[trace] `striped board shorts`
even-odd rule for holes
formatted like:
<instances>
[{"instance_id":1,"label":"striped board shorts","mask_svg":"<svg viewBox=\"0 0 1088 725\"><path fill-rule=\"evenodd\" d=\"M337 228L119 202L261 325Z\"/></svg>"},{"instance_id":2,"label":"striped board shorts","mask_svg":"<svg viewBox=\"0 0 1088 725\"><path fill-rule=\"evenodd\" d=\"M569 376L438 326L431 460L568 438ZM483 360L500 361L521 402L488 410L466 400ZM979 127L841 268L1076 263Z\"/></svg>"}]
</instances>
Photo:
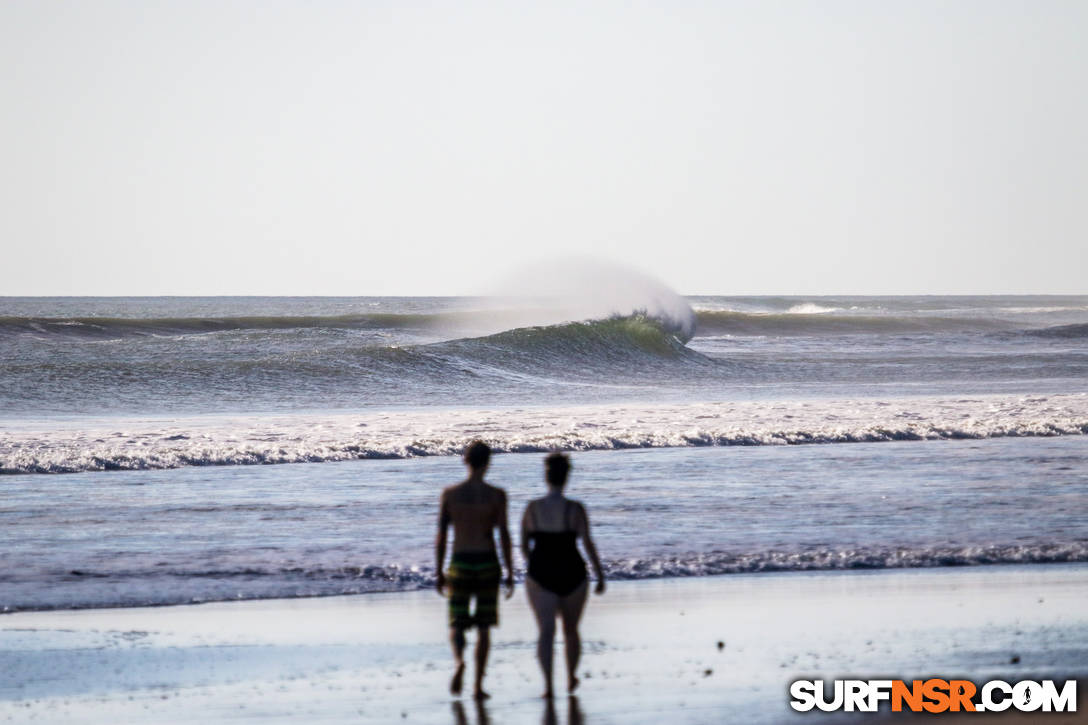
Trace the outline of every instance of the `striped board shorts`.
<instances>
[{"instance_id":1,"label":"striped board shorts","mask_svg":"<svg viewBox=\"0 0 1088 725\"><path fill-rule=\"evenodd\" d=\"M453 554L447 574L449 603L449 626L462 629L477 626L494 626L498 624L498 593L502 570L495 552L462 552ZM470 601L475 597L475 612L470 614Z\"/></svg>"}]
</instances>

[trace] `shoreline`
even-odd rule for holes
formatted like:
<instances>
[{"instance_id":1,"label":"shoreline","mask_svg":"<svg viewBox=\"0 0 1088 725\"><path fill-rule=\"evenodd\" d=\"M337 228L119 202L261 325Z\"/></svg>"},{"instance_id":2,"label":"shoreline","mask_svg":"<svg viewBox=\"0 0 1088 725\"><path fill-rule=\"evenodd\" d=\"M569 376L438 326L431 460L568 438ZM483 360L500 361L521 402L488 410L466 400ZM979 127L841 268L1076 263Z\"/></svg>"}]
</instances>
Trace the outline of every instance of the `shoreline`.
<instances>
[{"instance_id":1,"label":"shoreline","mask_svg":"<svg viewBox=\"0 0 1088 725\"><path fill-rule=\"evenodd\" d=\"M609 587L619 583L627 584L743 577L826 575L862 575L883 573L969 569L992 569L1079 566L1088 568L1088 560L1022 561L1002 561L987 563L961 563L914 566L851 566L804 569L778 569L734 571L687 575L667 573L655 576L607 578ZM18 615L133 610L195 607L225 604L251 604L263 602L286 602L378 596L413 595L423 592L432 592L433 580L413 588L308 594L263 596L172 602L152 602L131 604L114 603L97 606L77 606L42 608L0 609L0 625L9 617ZM525 571L520 567L515 573L515 582L519 591L524 585Z\"/></svg>"},{"instance_id":2,"label":"shoreline","mask_svg":"<svg viewBox=\"0 0 1088 725\"><path fill-rule=\"evenodd\" d=\"M787 684L797 678L963 676L970 680L1083 676L1088 670L1088 564L1056 564L851 571L784 572L610 582L604 597L591 596L581 630L584 643L582 684L576 704L556 700L557 722L656 722L666 715L677 723L716 722L731 716L753 723L790 721ZM472 721L475 705L465 697L460 716L445 689L452 665L445 639L445 602L432 591L419 591L128 608L16 612L0 618L0 662L10 675L0 687L0 717L78 722L189 722L245 719L278 722L303 720L442 723ZM494 697L484 706L484 716L496 722L549 722L534 656L535 627L520 586L513 600L501 602L500 627L495 630L487 686Z\"/></svg>"}]
</instances>

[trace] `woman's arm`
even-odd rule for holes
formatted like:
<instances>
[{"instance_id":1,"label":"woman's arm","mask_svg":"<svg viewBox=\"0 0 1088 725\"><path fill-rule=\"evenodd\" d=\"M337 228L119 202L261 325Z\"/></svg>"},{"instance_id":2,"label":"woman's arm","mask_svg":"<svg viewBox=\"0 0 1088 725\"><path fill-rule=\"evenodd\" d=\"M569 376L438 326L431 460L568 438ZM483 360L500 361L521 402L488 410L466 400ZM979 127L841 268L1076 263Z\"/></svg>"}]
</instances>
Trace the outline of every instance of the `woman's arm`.
<instances>
[{"instance_id":1,"label":"woman's arm","mask_svg":"<svg viewBox=\"0 0 1088 725\"><path fill-rule=\"evenodd\" d=\"M590 528L588 514L584 506L579 504L581 534L586 552L589 557L597 580L597 584L594 591L598 594L603 594L605 590L605 578L599 556L593 540L590 533Z\"/></svg>"}]
</instances>

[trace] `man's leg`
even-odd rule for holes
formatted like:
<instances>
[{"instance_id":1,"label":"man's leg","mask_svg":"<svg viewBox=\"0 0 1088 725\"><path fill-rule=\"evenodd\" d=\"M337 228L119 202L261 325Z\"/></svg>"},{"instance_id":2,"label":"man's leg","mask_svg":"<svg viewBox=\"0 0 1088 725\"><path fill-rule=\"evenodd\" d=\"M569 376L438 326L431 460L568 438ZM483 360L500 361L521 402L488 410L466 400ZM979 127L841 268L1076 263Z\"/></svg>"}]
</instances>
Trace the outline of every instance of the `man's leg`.
<instances>
[{"instance_id":1,"label":"man's leg","mask_svg":"<svg viewBox=\"0 0 1088 725\"><path fill-rule=\"evenodd\" d=\"M465 630L473 623L469 613L469 601L470 597L458 580L453 579L449 588L449 614L450 640L455 662L455 671L450 684L450 693L458 696L462 690L463 676L465 668L464 653L466 645Z\"/></svg>"},{"instance_id":2,"label":"man's leg","mask_svg":"<svg viewBox=\"0 0 1088 725\"><path fill-rule=\"evenodd\" d=\"M461 693L465 666L464 657L464 651L466 644L465 632L463 627L452 626L450 629L450 640L455 662L455 672L450 685L450 690L451 694L458 695Z\"/></svg>"},{"instance_id":3,"label":"man's leg","mask_svg":"<svg viewBox=\"0 0 1088 725\"><path fill-rule=\"evenodd\" d=\"M499 580L500 571L496 564L493 580L491 577L476 591L475 600L476 605L473 620L477 628L478 636L475 654L476 674L474 697L479 700L490 697L482 688L490 646L490 628L498 625L498 602Z\"/></svg>"},{"instance_id":4,"label":"man's leg","mask_svg":"<svg viewBox=\"0 0 1088 725\"><path fill-rule=\"evenodd\" d=\"M478 627L478 636L475 653L476 672L476 676L474 696L477 699L485 699L490 697L483 689L482 687L490 645L490 627L481 623Z\"/></svg>"}]
</instances>

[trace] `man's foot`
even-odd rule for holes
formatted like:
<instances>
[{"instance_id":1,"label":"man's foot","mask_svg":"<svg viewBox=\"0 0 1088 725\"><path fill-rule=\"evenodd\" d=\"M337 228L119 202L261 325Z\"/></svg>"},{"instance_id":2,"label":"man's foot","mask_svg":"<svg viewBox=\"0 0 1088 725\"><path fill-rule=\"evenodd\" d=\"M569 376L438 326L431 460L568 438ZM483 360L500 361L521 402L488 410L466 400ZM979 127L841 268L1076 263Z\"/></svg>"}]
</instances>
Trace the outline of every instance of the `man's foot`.
<instances>
[{"instance_id":1,"label":"man's foot","mask_svg":"<svg viewBox=\"0 0 1088 725\"><path fill-rule=\"evenodd\" d=\"M477 686L473 696L476 700L480 701L485 700L490 698L491 696L483 690Z\"/></svg>"},{"instance_id":2,"label":"man's foot","mask_svg":"<svg viewBox=\"0 0 1088 725\"><path fill-rule=\"evenodd\" d=\"M554 694L552 690L551 689L547 689L541 696L542 699L552 699L554 698Z\"/></svg>"},{"instance_id":3,"label":"man's foot","mask_svg":"<svg viewBox=\"0 0 1088 725\"><path fill-rule=\"evenodd\" d=\"M461 694L463 685L463 677L465 669L465 665L463 662L457 665L455 672L450 684L450 693L456 696Z\"/></svg>"},{"instance_id":4,"label":"man's foot","mask_svg":"<svg viewBox=\"0 0 1088 725\"><path fill-rule=\"evenodd\" d=\"M577 677L573 676L569 676L568 683L568 693L573 693L581 682Z\"/></svg>"}]
</instances>

